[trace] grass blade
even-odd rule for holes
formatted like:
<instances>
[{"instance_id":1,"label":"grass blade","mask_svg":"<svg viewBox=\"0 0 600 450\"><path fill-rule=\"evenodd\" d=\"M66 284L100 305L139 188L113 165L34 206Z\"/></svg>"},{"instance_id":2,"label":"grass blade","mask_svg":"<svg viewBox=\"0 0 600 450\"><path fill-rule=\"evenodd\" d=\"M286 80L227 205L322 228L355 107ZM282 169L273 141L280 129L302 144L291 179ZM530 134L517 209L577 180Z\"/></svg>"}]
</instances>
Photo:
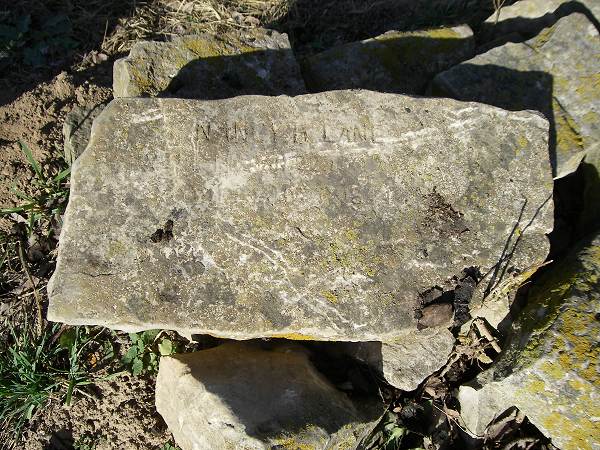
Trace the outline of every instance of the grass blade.
<instances>
[{"instance_id":1,"label":"grass blade","mask_svg":"<svg viewBox=\"0 0 600 450\"><path fill-rule=\"evenodd\" d=\"M21 147L26 156L27 159L34 170L39 180L44 180L43 173L42 175L41 167L38 162L34 158L30 148L23 141L19 141Z\"/></svg>"}]
</instances>

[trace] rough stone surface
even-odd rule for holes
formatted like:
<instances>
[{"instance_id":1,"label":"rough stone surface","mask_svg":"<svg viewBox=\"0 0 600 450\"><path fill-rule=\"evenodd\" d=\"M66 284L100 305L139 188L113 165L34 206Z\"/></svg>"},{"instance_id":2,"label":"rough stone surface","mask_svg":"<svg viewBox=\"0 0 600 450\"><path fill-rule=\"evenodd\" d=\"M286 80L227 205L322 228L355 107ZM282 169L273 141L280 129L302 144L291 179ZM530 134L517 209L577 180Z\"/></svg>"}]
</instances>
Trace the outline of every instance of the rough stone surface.
<instances>
[{"instance_id":1,"label":"rough stone surface","mask_svg":"<svg viewBox=\"0 0 600 450\"><path fill-rule=\"evenodd\" d=\"M375 38L336 47L308 58L303 68L309 89L314 92L319 91L356 88L370 89L378 91L411 94L422 94L434 75L474 55L474 41L471 29L467 25L452 28L410 32L389 32Z\"/></svg>"},{"instance_id":2,"label":"rough stone surface","mask_svg":"<svg viewBox=\"0 0 600 450\"><path fill-rule=\"evenodd\" d=\"M214 99L246 94L277 95L297 95L305 92L305 86L286 34L264 29L251 30L225 33L217 36L207 34L177 37L168 42L139 42L134 45L128 57L116 61L114 65L113 88L115 97L164 96L168 97Z\"/></svg>"},{"instance_id":3,"label":"rough stone surface","mask_svg":"<svg viewBox=\"0 0 600 450\"><path fill-rule=\"evenodd\" d=\"M88 143L91 131L93 121L100 113L105 105L100 105L83 107L76 105L67 115L63 124L64 148L64 157L69 166L83 153Z\"/></svg>"},{"instance_id":4,"label":"rough stone surface","mask_svg":"<svg viewBox=\"0 0 600 450\"><path fill-rule=\"evenodd\" d=\"M570 257L544 274L532 288L528 307L523 311L514 335L504 355L483 378L494 379L479 390L466 386L460 388L459 396L462 416L470 430L481 436L490 421L510 407L516 406L558 447L564 450L600 449L600 428L597 421L600 416L600 348L597 343L600 333L600 234Z\"/></svg>"},{"instance_id":5,"label":"rough stone surface","mask_svg":"<svg viewBox=\"0 0 600 450\"><path fill-rule=\"evenodd\" d=\"M393 386L406 391L414 390L422 383L425 378L439 369L446 363L453 348L455 339L448 329L439 329L431 328L420 332L416 332L397 340L382 343L382 351L383 373L386 380Z\"/></svg>"},{"instance_id":6,"label":"rough stone surface","mask_svg":"<svg viewBox=\"0 0 600 450\"><path fill-rule=\"evenodd\" d=\"M509 43L489 51L436 76L433 83L433 92L463 100L481 101L511 110L534 109L543 112L551 122L551 156L556 176L561 177L576 170L585 153L598 146L600 141L600 37L596 28L583 14L575 13L559 20L554 26L545 29L534 38L523 43Z\"/></svg>"},{"instance_id":7,"label":"rough stone surface","mask_svg":"<svg viewBox=\"0 0 600 450\"><path fill-rule=\"evenodd\" d=\"M73 166L70 200L61 234L57 267L49 286L49 319L74 324L97 324L129 330L160 328L239 339L278 337L319 340L386 341L417 330L421 293L475 266L488 275L482 282L496 286L506 275L544 261L553 219L551 170L547 156L547 122L540 115L527 112L510 113L491 106L444 99L425 99L363 91L335 91L292 98L248 96L216 101L164 99L115 99L95 121L89 147Z\"/></svg>"},{"instance_id":8,"label":"rough stone surface","mask_svg":"<svg viewBox=\"0 0 600 450\"><path fill-rule=\"evenodd\" d=\"M591 18L600 19L600 3L596 0L519 0L511 5L505 6L500 10L500 16L494 13L482 24L480 32L484 40L491 40L515 33L528 38L533 37L540 29L551 26L563 16L576 12L586 13Z\"/></svg>"},{"instance_id":9,"label":"rough stone surface","mask_svg":"<svg viewBox=\"0 0 600 450\"><path fill-rule=\"evenodd\" d=\"M162 358L156 386L156 404L158 412L162 415L182 450L221 449L354 449L371 430L384 412L383 406L377 398L362 399L360 405L338 390L314 368L304 350L288 347L268 351L248 343L230 343L208 350Z\"/></svg>"}]
</instances>

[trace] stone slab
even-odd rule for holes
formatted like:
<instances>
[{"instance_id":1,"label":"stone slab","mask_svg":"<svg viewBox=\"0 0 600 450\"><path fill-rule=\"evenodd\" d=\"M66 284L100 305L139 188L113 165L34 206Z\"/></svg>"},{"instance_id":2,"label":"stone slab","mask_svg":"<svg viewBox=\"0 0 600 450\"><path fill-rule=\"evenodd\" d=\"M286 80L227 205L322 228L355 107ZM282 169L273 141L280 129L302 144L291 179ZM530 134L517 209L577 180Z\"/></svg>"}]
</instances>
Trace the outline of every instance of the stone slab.
<instances>
[{"instance_id":1,"label":"stone slab","mask_svg":"<svg viewBox=\"0 0 600 450\"><path fill-rule=\"evenodd\" d=\"M246 94L277 95L298 95L306 92L303 80L286 34L264 29L251 29L242 31L233 31L217 35L205 34L189 36L178 36L167 42L140 41L135 44L127 57L117 60L114 65L113 76L114 97L164 96L168 97L209 99L230 97Z\"/></svg>"},{"instance_id":2,"label":"stone slab","mask_svg":"<svg viewBox=\"0 0 600 450\"><path fill-rule=\"evenodd\" d=\"M57 267L49 286L49 319L74 324L96 324L130 331L155 328L174 329L186 334L207 334L238 339L276 337L321 340L386 341L418 329L422 293L474 266L487 276L481 283L498 283L507 275L544 261L549 247L546 234L552 230L552 179L547 153L547 121L535 113L506 111L486 105L443 99L426 99L363 91L337 91L291 98L248 96L216 101L164 99L115 99L95 121L89 146L73 166L70 199L61 234Z\"/></svg>"},{"instance_id":3,"label":"stone slab","mask_svg":"<svg viewBox=\"0 0 600 450\"><path fill-rule=\"evenodd\" d=\"M543 112L553 124L552 145L556 149L551 156L556 177L562 177L576 170L585 154L600 145L600 36L595 26L583 14L575 13L561 19L532 39L522 43L509 43L489 51L436 76L433 82L432 92L463 100L479 101L512 110L533 109Z\"/></svg>"},{"instance_id":4,"label":"stone slab","mask_svg":"<svg viewBox=\"0 0 600 450\"><path fill-rule=\"evenodd\" d=\"M338 46L308 58L303 65L303 70L309 90L313 92L331 90L358 88L387 92L410 94L423 94L434 75L449 68L458 63L472 57L474 53L474 40L472 31L467 25L457 27L408 32L389 32L374 38Z\"/></svg>"},{"instance_id":5,"label":"stone slab","mask_svg":"<svg viewBox=\"0 0 600 450\"><path fill-rule=\"evenodd\" d=\"M600 449L600 428L597 421L600 416L600 378L599 351L600 323L598 316L600 309L600 236L596 234L570 256L547 272L532 287L527 308L522 312L510 342L500 358L482 378L494 380L481 387L461 386L459 393L462 416L469 430L483 437L487 424L512 406L517 406L542 433L552 439L553 444L564 450L586 449L591 450Z\"/></svg>"},{"instance_id":6,"label":"stone slab","mask_svg":"<svg viewBox=\"0 0 600 450\"><path fill-rule=\"evenodd\" d=\"M384 412L382 401L376 398L366 398L356 401L337 389L312 365L305 350L296 345L266 350L255 344L241 343L228 343L209 350L161 358L156 387L156 406L174 436L176 442L182 450L242 449L246 450L287 449L354 449L368 435Z\"/></svg>"}]
</instances>

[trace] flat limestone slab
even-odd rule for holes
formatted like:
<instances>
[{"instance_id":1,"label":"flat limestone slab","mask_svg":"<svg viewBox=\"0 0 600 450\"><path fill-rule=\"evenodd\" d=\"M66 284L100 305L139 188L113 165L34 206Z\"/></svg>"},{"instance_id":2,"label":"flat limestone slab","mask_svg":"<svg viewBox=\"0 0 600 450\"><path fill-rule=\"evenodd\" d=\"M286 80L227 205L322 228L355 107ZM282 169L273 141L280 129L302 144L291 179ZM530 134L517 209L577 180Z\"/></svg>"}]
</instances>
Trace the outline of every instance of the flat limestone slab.
<instances>
[{"instance_id":1,"label":"flat limestone slab","mask_svg":"<svg viewBox=\"0 0 600 450\"><path fill-rule=\"evenodd\" d=\"M163 99L114 99L94 122L89 146L73 166L71 195L62 230L57 268L49 286L49 319L74 324L96 324L127 330L162 328L241 339L271 336L320 340L371 341L393 339L417 329L420 294L471 267L478 267L492 287L508 276L544 260L548 249L546 234L552 230L552 178L547 153L548 124L540 115L527 112L507 112L491 106L445 99L425 99L363 91L337 91L291 98L250 96L214 101Z\"/></svg>"}]
</instances>

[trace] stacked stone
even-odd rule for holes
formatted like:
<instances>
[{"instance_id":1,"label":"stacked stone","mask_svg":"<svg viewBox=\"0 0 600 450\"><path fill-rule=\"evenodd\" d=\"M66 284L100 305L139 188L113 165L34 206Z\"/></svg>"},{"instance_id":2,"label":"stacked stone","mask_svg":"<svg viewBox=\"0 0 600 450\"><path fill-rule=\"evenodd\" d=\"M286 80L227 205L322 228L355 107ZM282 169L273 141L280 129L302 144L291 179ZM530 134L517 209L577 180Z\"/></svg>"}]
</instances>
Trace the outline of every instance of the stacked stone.
<instances>
[{"instance_id":1,"label":"stacked stone","mask_svg":"<svg viewBox=\"0 0 600 450\"><path fill-rule=\"evenodd\" d=\"M452 332L476 315L495 326L507 315L512 293L546 260L553 223L553 176L566 176L598 152L597 90L598 58L577 58L576 52L597 52L598 33L584 15L575 12L526 42L505 44L479 56L469 27L406 33L391 32L375 38L334 48L305 60L300 70L286 35L267 30L180 37L168 42L136 43L129 56L114 63L114 99L94 121L87 149L80 138L69 150L73 160L70 200L63 225L57 268L49 286L49 319L74 324L94 324L131 332L157 328L175 330L185 336L204 334L241 341L269 338L274 340L228 343L209 350L162 359L157 384L157 405L181 448L354 448L372 430L384 409L374 396L359 402L339 390L315 369L305 346L289 344L289 340L345 342L349 354L381 373L391 385L410 392L445 364L456 340ZM464 404L473 433L480 433L494 416L515 404L528 413L527 404L508 397L493 408L482 408L490 387L477 393L480 409ZM540 427L557 442L566 443L557 421ZM543 88L548 76L555 79L543 96L529 87ZM409 97L430 92L457 98ZM525 89L519 104L507 104L521 88ZM578 43L572 55L564 52L566 41ZM587 396L596 398L595 388L585 385ZM581 408L571 418L575 424L585 412ZM463 400L475 395L463 389Z\"/></svg>"}]
</instances>

